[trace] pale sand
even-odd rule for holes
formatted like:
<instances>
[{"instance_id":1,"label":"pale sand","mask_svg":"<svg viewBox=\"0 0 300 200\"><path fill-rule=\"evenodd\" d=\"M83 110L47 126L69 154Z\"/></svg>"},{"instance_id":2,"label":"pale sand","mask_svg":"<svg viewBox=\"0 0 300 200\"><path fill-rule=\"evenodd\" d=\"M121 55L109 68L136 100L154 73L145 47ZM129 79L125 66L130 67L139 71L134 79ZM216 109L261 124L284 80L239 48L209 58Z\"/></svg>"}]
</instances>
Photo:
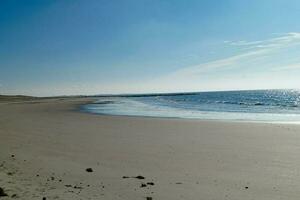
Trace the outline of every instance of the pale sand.
<instances>
[{"instance_id":1,"label":"pale sand","mask_svg":"<svg viewBox=\"0 0 300 200\"><path fill-rule=\"evenodd\" d=\"M216 122L209 122L194 120L160 119L129 117L99 116L76 111L76 106L89 100L82 99L50 100L45 99L40 102L14 103L0 103L0 185L9 196L16 194L16 198L30 200L46 198L51 199L89 199L126 200L145 199L149 197L162 200L173 200L177 199L194 200L198 199L209 200L229 199L233 200L250 199L269 200L284 199L300 199L300 126L292 125ZM124 179L123 176L137 176L138 174L147 178L143 180L132 178ZM141 183L154 182L155 184L140 188ZM93 172L85 172L88 167L93 168ZM0 199L12 199L6 197Z\"/></svg>"}]
</instances>

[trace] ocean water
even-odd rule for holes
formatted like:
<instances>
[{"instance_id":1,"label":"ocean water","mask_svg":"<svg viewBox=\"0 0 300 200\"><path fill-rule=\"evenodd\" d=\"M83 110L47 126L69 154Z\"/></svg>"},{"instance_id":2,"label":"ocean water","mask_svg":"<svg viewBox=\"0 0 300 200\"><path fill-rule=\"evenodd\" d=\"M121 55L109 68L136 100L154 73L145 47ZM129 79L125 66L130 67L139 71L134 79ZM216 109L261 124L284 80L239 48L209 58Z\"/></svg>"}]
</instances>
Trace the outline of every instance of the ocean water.
<instances>
[{"instance_id":1,"label":"ocean water","mask_svg":"<svg viewBox=\"0 0 300 200\"><path fill-rule=\"evenodd\" d=\"M215 92L184 93L161 95L139 95L125 96L101 97L94 103L83 106L83 110L89 112L98 114L136 116L157 117L180 118L186 118L210 120L226 120L249 121L274 122L293 123L300 123L300 91L296 90L254 90L252 91L237 91Z\"/></svg>"}]
</instances>

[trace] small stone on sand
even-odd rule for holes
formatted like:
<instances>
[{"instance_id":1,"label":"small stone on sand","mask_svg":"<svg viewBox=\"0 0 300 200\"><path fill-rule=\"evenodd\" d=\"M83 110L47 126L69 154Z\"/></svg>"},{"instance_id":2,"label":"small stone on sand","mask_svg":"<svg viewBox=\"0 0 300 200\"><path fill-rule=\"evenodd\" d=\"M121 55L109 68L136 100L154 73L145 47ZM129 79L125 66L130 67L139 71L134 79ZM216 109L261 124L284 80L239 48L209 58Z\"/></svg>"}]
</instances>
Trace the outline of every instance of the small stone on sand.
<instances>
[{"instance_id":1,"label":"small stone on sand","mask_svg":"<svg viewBox=\"0 0 300 200\"><path fill-rule=\"evenodd\" d=\"M144 179L146 178L140 175L138 176L137 176L134 178L140 179Z\"/></svg>"},{"instance_id":2,"label":"small stone on sand","mask_svg":"<svg viewBox=\"0 0 300 200\"><path fill-rule=\"evenodd\" d=\"M0 187L0 197L2 197L9 196L4 192L3 188Z\"/></svg>"},{"instance_id":3,"label":"small stone on sand","mask_svg":"<svg viewBox=\"0 0 300 200\"><path fill-rule=\"evenodd\" d=\"M86 171L89 172L93 172L93 169L91 168L87 168Z\"/></svg>"},{"instance_id":4,"label":"small stone on sand","mask_svg":"<svg viewBox=\"0 0 300 200\"><path fill-rule=\"evenodd\" d=\"M65 185L65 187L72 187L72 185Z\"/></svg>"}]
</instances>

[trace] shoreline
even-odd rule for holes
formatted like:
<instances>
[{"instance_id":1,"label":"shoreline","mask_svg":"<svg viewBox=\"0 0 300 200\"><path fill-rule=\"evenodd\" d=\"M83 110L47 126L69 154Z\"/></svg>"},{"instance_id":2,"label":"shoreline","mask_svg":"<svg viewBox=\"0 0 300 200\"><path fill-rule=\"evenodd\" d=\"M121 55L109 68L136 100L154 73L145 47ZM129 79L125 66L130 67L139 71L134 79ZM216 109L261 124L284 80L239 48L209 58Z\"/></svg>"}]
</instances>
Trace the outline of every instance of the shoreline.
<instances>
[{"instance_id":1,"label":"shoreline","mask_svg":"<svg viewBox=\"0 0 300 200\"><path fill-rule=\"evenodd\" d=\"M106 199L110 200L123 199L134 200L151 198L156 199L185 199L190 200L199 199L254 199L298 199L300 193L298 189L300 176L297 172L300 164L299 156L300 126L296 125L279 124L222 122L214 121L171 119L115 116L94 115L77 111L78 106L91 101L91 98L70 98L62 100L58 99L46 100L42 102L10 104L0 104L0 186L9 197L0 197L4 200L12 198L27 199L40 200L44 197L48 199ZM92 172L86 172L88 168L92 168ZM146 179L133 178L141 176Z\"/></svg>"},{"instance_id":2,"label":"shoreline","mask_svg":"<svg viewBox=\"0 0 300 200\"><path fill-rule=\"evenodd\" d=\"M153 119L180 120L189 120L194 121L213 122L232 123L244 123L273 124L283 124L300 125L300 121L278 121L258 120L238 119L214 119L196 118L191 117L191 118L182 117L178 117L158 116L136 115L114 114L102 113L98 113L87 110L89 109L82 108L85 106L90 104L95 101L90 101L85 103L78 106L77 111L83 113L94 115L104 116L121 117L136 118ZM249 113L252 114L256 114L254 113ZM98 96L97 99L99 98Z\"/></svg>"},{"instance_id":3,"label":"shoreline","mask_svg":"<svg viewBox=\"0 0 300 200\"><path fill-rule=\"evenodd\" d=\"M89 115L104 116L119 117L130 118L137 119L135 118L149 119L168 120L190 121L199 122L214 122L219 123L217 122L224 123L248 123L261 124L265 124L292 125L300 125L300 121L285 121L287 122L281 121L259 121L243 120L227 119L229 120L219 119L209 119L193 118L167 117L146 116L130 115L118 115L99 113L94 113L86 111L80 110L74 111L84 113Z\"/></svg>"}]
</instances>

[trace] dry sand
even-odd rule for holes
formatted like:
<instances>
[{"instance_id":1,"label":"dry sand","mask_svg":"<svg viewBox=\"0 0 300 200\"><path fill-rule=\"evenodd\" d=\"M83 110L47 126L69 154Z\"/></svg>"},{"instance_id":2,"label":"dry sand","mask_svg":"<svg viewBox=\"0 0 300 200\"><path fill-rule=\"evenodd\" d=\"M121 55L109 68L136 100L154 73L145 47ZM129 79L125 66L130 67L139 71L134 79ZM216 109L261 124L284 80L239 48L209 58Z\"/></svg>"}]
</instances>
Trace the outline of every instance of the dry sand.
<instances>
[{"instance_id":1,"label":"dry sand","mask_svg":"<svg viewBox=\"0 0 300 200\"><path fill-rule=\"evenodd\" d=\"M0 197L4 200L13 198L31 200L53 199L74 200L78 199L137 200L150 199L171 200L179 199L192 200L200 199L207 200L217 200L221 199L240 200L256 199L271 200L281 199L290 200L300 198L300 126L294 125L219 122L192 120L161 119L130 117L102 116L78 112L75 108L91 99L48 99L14 103L0 103L0 186L9 197Z\"/></svg>"}]
</instances>

